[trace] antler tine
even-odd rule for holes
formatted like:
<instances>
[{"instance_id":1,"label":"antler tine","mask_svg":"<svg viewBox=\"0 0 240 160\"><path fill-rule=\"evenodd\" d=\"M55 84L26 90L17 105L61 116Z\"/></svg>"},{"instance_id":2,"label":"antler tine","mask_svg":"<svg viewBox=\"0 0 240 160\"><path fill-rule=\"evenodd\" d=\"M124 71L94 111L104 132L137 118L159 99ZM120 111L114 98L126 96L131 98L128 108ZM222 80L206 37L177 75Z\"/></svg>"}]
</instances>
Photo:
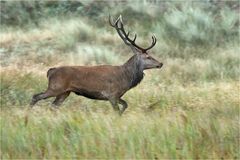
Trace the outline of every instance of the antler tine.
<instances>
[{"instance_id":1,"label":"antler tine","mask_svg":"<svg viewBox=\"0 0 240 160\"><path fill-rule=\"evenodd\" d=\"M153 35L152 38L152 42L151 46L143 50L145 50L146 51L150 49L155 46L155 45L157 41L156 37Z\"/></svg>"},{"instance_id":2,"label":"antler tine","mask_svg":"<svg viewBox=\"0 0 240 160\"><path fill-rule=\"evenodd\" d=\"M136 41L137 36L135 33L134 38L132 41L129 37L130 32L129 32L126 34L123 23L122 17L120 14L119 18L120 16L120 28L119 28L125 37L126 39L130 44L130 45L134 46L134 47L139 49L143 51L145 50L141 47L135 44L135 39Z\"/></svg>"},{"instance_id":3,"label":"antler tine","mask_svg":"<svg viewBox=\"0 0 240 160\"><path fill-rule=\"evenodd\" d=\"M122 23L123 23L122 17L121 13L118 18L119 18Z\"/></svg>"},{"instance_id":4,"label":"antler tine","mask_svg":"<svg viewBox=\"0 0 240 160\"><path fill-rule=\"evenodd\" d=\"M155 44L157 40L155 36L155 35L151 36L155 39Z\"/></svg>"},{"instance_id":5,"label":"antler tine","mask_svg":"<svg viewBox=\"0 0 240 160\"><path fill-rule=\"evenodd\" d=\"M134 43L137 37L136 33L133 40Z\"/></svg>"},{"instance_id":6,"label":"antler tine","mask_svg":"<svg viewBox=\"0 0 240 160\"><path fill-rule=\"evenodd\" d=\"M109 13L109 22L111 26L115 28L118 27L117 25L120 19L120 15L115 22L114 24L113 21Z\"/></svg>"},{"instance_id":7,"label":"antler tine","mask_svg":"<svg viewBox=\"0 0 240 160\"><path fill-rule=\"evenodd\" d=\"M109 14L109 22L111 26L115 28L117 32L126 45L132 45L130 44L132 43L128 42L128 38L126 37L128 37L124 31L122 30L124 30L122 22L122 18L121 15L118 17L114 24L113 23L111 19L111 17ZM120 28L119 25L119 20L120 22ZM128 34L129 36L129 33Z\"/></svg>"},{"instance_id":8,"label":"antler tine","mask_svg":"<svg viewBox=\"0 0 240 160\"><path fill-rule=\"evenodd\" d=\"M122 24L122 19L121 14L116 21L116 22L114 27L119 35L122 39L126 45L131 45L131 42L130 42L128 37L130 32L129 31L127 35L124 29L123 22ZM119 21L120 23L120 28L119 25Z\"/></svg>"},{"instance_id":9,"label":"antler tine","mask_svg":"<svg viewBox=\"0 0 240 160\"><path fill-rule=\"evenodd\" d=\"M124 42L125 44L140 50L143 52L145 52L153 47L156 43L156 41L157 41L155 36L153 34L152 38L152 42L151 46L145 49L141 47L136 44L135 43L137 36L137 34L135 34L133 39L131 39L129 38L130 32L126 32L124 28L123 20L122 19L122 15L119 15L119 16L115 22L114 24L113 22L110 15L109 16L109 22L112 27L114 27L121 38Z\"/></svg>"}]
</instances>

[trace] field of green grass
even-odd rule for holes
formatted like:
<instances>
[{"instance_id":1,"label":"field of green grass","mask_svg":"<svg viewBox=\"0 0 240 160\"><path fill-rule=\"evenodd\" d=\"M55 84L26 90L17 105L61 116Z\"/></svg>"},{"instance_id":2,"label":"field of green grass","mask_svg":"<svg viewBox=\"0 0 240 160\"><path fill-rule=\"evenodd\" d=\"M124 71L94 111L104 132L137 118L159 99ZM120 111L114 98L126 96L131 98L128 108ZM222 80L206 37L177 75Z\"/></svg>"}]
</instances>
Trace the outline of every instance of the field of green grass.
<instances>
[{"instance_id":1,"label":"field of green grass","mask_svg":"<svg viewBox=\"0 0 240 160\"><path fill-rule=\"evenodd\" d=\"M0 119L1 135L0 139L1 147L0 151L1 159L240 159L240 88L239 77L240 73L239 36L239 1L224 2L194 1L190 3L182 1L176 2L152 1L142 0L140 4L136 1L111 2L97 1L46 2L23 1L1 2L1 13L0 46L0 61L1 93L0 102L1 106ZM157 38L157 44L149 53L165 65L160 69L146 71L142 82L122 97L130 105L121 117L114 112L109 102L92 100L72 94L68 98L59 109L52 109L51 104L53 98L41 101L33 108L28 108L32 95L44 91L47 86L47 80L46 73L49 68L64 65L96 65L103 64L120 65L127 61L133 54L129 48L125 45L108 23L108 17L109 13L116 18L120 14L122 14L126 29L138 34L137 43L147 47L151 42L151 35L154 34ZM31 6L31 14L27 9Z\"/></svg>"}]
</instances>

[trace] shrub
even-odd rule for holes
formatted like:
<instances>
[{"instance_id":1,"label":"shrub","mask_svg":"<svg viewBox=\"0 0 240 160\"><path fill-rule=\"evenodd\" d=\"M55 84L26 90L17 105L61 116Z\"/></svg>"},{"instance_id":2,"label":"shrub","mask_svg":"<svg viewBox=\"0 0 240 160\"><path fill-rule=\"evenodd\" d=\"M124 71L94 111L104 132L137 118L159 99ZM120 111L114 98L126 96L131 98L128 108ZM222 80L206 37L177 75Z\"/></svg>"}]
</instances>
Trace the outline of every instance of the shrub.
<instances>
[{"instance_id":1,"label":"shrub","mask_svg":"<svg viewBox=\"0 0 240 160\"><path fill-rule=\"evenodd\" d=\"M220 45L223 46L228 43L228 41L236 40L239 34L238 27L238 18L236 13L227 8L222 11L217 15L213 14L210 10L208 11L204 10L203 8L186 5L185 7L183 4L178 8L174 7L170 10L164 14L164 18L159 21L156 26L153 27L161 41L165 44L165 48L167 47L171 48L171 46L177 50L174 54L174 56L179 56L186 48L190 48L190 54L194 54L194 49L196 46L199 51L199 47L203 49L204 48L206 49L213 48Z\"/></svg>"}]
</instances>

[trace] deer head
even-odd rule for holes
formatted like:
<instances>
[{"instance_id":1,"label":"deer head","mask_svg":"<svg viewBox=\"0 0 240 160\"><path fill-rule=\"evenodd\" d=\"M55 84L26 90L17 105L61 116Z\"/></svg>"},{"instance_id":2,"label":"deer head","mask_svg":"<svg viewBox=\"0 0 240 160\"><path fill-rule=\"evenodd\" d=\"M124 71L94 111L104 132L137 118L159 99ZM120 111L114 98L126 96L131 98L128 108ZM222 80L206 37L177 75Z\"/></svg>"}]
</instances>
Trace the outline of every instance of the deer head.
<instances>
[{"instance_id":1,"label":"deer head","mask_svg":"<svg viewBox=\"0 0 240 160\"><path fill-rule=\"evenodd\" d=\"M132 50L135 55L136 53L136 55L143 66L143 70L144 69L161 68L163 64L158 61L151 56L149 55L147 51L154 47L157 41L156 37L153 34L152 39L152 43L149 47L145 48L141 47L135 43L137 36L137 34L135 34L133 39L131 39L129 38L130 32L126 33L123 23L122 16L120 15L115 22L113 22L110 15L109 16L109 22L111 26L115 28L118 34L127 46L129 46Z\"/></svg>"}]
</instances>

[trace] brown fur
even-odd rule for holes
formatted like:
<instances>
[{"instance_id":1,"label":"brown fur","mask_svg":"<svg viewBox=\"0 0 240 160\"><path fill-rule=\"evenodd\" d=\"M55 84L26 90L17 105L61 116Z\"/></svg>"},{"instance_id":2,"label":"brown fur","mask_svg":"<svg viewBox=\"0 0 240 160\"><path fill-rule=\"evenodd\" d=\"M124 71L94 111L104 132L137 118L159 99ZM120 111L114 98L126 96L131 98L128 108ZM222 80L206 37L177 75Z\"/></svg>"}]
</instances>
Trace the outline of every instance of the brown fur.
<instances>
[{"instance_id":1,"label":"brown fur","mask_svg":"<svg viewBox=\"0 0 240 160\"><path fill-rule=\"evenodd\" d=\"M143 79L143 75L144 65L139 57L141 55L134 55L124 64L120 66L103 65L101 66L64 66L56 68L52 68L48 70L47 75L49 81L48 88L46 92L37 94L33 96L31 104L33 106L37 101L51 97L57 97L53 103L55 105L60 105L68 96L72 92L84 96L88 98L102 100L109 100L115 109L119 110L117 103L124 104L126 108L127 106L125 101L121 99L122 96L125 92L134 87ZM161 67L162 63L156 62Z\"/></svg>"}]
</instances>

